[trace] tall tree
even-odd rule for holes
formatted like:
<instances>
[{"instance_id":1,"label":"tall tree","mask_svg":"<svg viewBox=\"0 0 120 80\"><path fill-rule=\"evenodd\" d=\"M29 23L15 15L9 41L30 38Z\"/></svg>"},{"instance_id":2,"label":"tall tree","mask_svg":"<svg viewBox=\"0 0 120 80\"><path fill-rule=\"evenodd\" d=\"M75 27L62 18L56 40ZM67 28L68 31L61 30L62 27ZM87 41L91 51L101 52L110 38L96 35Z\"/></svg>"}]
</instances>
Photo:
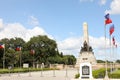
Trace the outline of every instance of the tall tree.
<instances>
[{"instance_id":1,"label":"tall tree","mask_svg":"<svg viewBox=\"0 0 120 80\"><path fill-rule=\"evenodd\" d=\"M39 35L39 36L34 37L30 39L31 40L27 42L26 47L27 50L31 50L31 49L35 50L35 55L34 53L35 61L39 62L43 63L41 62L47 63L48 60L46 59L51 56L55 56L59 54L58 53L56 49L57 49L57 45L55 41L51 39L50 40L47 36L43 36Z\"/></svg>"}]
</instances>

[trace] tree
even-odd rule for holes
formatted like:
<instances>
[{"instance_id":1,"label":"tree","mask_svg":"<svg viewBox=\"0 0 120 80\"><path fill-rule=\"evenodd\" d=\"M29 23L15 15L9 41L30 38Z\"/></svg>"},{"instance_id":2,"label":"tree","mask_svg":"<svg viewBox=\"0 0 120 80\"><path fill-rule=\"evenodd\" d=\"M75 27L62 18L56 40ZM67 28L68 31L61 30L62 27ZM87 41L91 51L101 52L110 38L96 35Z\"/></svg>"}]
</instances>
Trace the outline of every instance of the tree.
<instances>
[{"instance_id":1,"label":"tree","mask_svg":"<svg viewBox=\"0 0 120 80\"><path fill-rule=\"evenodd\" d=\"M120 63L120 60L116 60L117 63Z\"/></svg>"},{"instance_id":2,"label":"tree","mask_svg":"<svg viewBox=\"0 0 120 80\"><path fill-rule=\"evenodd\" d=\"M15 66L15 64L19 63L19 54L14 51L16 50L12 49L9 49L5 54L6 65L7 64L6 66ZM17 66L17 65L16 64L16 66Z\"/></svg>"},{"instance_id":3,"label":"tree","mask_svg":"<svg viewBox=\"0 0 120 80\"><path fill-rule=\"evenodd\" d=\"M48 62L47 58L51 56L57 56L58 54L56 50L57 49L57 45L55 41L51 39L50 40L47 36L43 36L39 35L40 36L33 37L30 39L31 40L27 42L25 46L25 49L30 51L31 49L35 50L35 54L34 55L35 61L42 63L48 63Z\"/></svg>"},{"instance_id":4,"label":"tree","mask_svg":"<svg viewBox=\"0 0 120 80\"><path fill-rule=\"evenodd\" d=\"M39 36L35 36L31 38L28 42L26 42L21 38L17 38L17 37L9 39L5 38L1 40L0 39L0 43L4 43L5 45L5 49L0 49L0 67L2 67L3 55L5 52L5 61L6 67L10 65L12 65L16 67L20 65L20 54L22 59L21 61L21 64L25 63L29 63L30 66L32 66L33 61L36 63L41 63L39 64L43 63L48 65L51 64L56 64L54 63L63 64L74 65L76 61L76 58L72 55L63 55L62 51L59 55L59 50L58 50L56 41L49 38L45 35L37 35ZM16 51L16 47L19 46L21 46L21 51ZM34 54L31 54L30 51L33 50L35 51Z\"/></svg>"},{"instance_id":5,"label":"tree","mask_svg":"<svg viewBox=\"0 0 120 80\"><path fill-rule=\"evenodd\" d=\"M65 55L64 54L63 59L64 64L70 65L74 65L76 63L76 59L75 56L71 55Z\"/></svg>"},{"instance_id":6,"label":"tree","mask_svg":"<svg viewBox=\"0 0 120 80\"><path fill-rule=\"evenodd\" d=\"M2 65L3 57L3 52L5 55L5 64L9 65L13 65L16 64L19 60L19 55L16 56L16 52L17 53L15 50L18 45L20 46L24 46L25 42L22 38L16 38L18 37L9 39L5 38L1 40L0 41L1 43L5 44L5 49L0 50L0 53L2 53L0 56L1 61L1 65ZM15 58L18 57L18 59ZM14 62L15 59L16 62Z\"/></svg>"},{"instance_id":7,"label":"tree","mask_svg":"<svg viewBox=\"0 0 120 80\"><path fill-rule=\"evenodd\" d=\"M105 61L101 60L97 60L97 63L105 63Z\"/></svg>"}]
</instances>

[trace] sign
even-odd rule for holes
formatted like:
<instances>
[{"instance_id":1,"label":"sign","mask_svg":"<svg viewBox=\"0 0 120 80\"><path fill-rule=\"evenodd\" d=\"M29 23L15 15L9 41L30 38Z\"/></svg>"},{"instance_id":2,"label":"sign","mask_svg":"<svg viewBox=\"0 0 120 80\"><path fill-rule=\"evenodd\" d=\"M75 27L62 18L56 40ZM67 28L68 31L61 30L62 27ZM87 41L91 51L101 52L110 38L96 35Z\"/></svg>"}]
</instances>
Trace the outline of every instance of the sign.
<instances>
[{"instance_id":1,"label":"sign","mask_svg":"<svg viewBox=\"0 0 120 80\"><path fill-rule=\"evenodd\" d=\"M29 64L28 63L24 63L23 66L23 68L29 68Z\"/></svg>"},{"instance_id":2,"label":"sign","mask_svg":"<svg viewBox=\"0 0 120 80\"><path fill-rule=\"evenodd\" d=\"M89 66L85 65L86 66L82 66L82 75L89 75L90 71L89 70Z\"/></svg>"},{"instance_id":3,"label":"sign","mask_svg":"<svg viewBox=\"0 0 120 80\"><path fill-rule=\"evenodd\" d=\"M80 65L79 74L80 72L80 77L78 78L82 79L86 79L85 78L89 79L93 78L92 75L92 68L91 64L86 62L87 63L81 63Z\"/></svg>"}]
</instances>

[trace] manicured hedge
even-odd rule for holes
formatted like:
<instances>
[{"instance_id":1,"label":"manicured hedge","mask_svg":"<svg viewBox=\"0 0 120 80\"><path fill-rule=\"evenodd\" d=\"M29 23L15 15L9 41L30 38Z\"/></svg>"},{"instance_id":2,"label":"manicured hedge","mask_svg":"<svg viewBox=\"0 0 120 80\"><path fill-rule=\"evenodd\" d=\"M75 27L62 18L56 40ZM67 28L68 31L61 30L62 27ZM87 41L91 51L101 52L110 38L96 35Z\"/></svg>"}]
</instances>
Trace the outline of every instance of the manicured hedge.
<instances>
[{"instance_id":1,"label":"manicured hedge","mask_svg":"<svg viewBox=\"0 0 120 80\"><path fill-rule=\"evenodd\" d=\"M91 73L93 73L93 77L96 78L104 78L105 74L105 69L98 69L100 70L95 70Z\"/></svg>"},{"instance_id":2,"label":"manicured hedge","mask_svg":"<svg viewBox=\"0 0 120 80\"><path fill-rule=\"evenodd\" d=\"M109 74L109 77L112 78L120 78L120 69L117 70L116 70L111 74Z\"/></svg>"},{"instance_id":3,"label":"manicured hedge","mask_svg":"<svg viewBox=\"0 0 120 80\"><path fill-rule=\"evenodd\" d=\"M97 70L94 70L92 73L93 77L96 78L104 78L105 76L105 69L101 69ZM117 70L112 73L110 73L110 69L108 69L108 74L109 78L116 78L116 79L120 78L120 69ZM75 78L79 78L79 76L81 75L77 74L76 73Z\"/></svg>"},{"instance_id":4,"label":"manicured hedge","mask_svg":"<svg viewBox=\"0 0 120 80\"><path fill-rule=\"evenodd\" d=\"M28 68L30 69L26 68L20 68L22 69L18 68L15 68L10 70L8 69L0 69L0 74L11 73L26 72L27 72L31 71L30 72L34 71L38 71L45 70L43 71L50 70L54 70L51 68L42 68L44 69L38 68ZM57 68L56 70L58 70Z\"/></svg>"},{"instance_id":5,"label":"manicured hedge","mask_svg":"<svg viewBox=\"0 0 120 80\"><path fill-rule=\"evenodd\" d=\"M120 78L120 74L118 73L111 73L113 74L109 74L109 78L116 78L116 79Z\"/></svg>"}]
</instances>

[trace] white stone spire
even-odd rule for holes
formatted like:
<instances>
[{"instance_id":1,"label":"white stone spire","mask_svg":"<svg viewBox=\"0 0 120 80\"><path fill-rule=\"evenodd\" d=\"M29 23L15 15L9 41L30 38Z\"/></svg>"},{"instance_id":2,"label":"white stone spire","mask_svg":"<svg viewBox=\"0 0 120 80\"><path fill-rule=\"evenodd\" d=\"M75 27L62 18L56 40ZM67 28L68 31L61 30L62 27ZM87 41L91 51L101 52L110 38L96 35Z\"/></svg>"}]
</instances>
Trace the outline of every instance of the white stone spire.
<instances>
[{"instance_id":1,"label":"white stone spire","mask_svg":"<svg viewBox=\"0 0 120 80\"><path fill-rule=\"evenodd\" d=\"M86 22L84 22L83 25L83 35L84 43L86 41L89 46L89 39L88 30L88 26Z\"/></svg>"}]
</instances>

